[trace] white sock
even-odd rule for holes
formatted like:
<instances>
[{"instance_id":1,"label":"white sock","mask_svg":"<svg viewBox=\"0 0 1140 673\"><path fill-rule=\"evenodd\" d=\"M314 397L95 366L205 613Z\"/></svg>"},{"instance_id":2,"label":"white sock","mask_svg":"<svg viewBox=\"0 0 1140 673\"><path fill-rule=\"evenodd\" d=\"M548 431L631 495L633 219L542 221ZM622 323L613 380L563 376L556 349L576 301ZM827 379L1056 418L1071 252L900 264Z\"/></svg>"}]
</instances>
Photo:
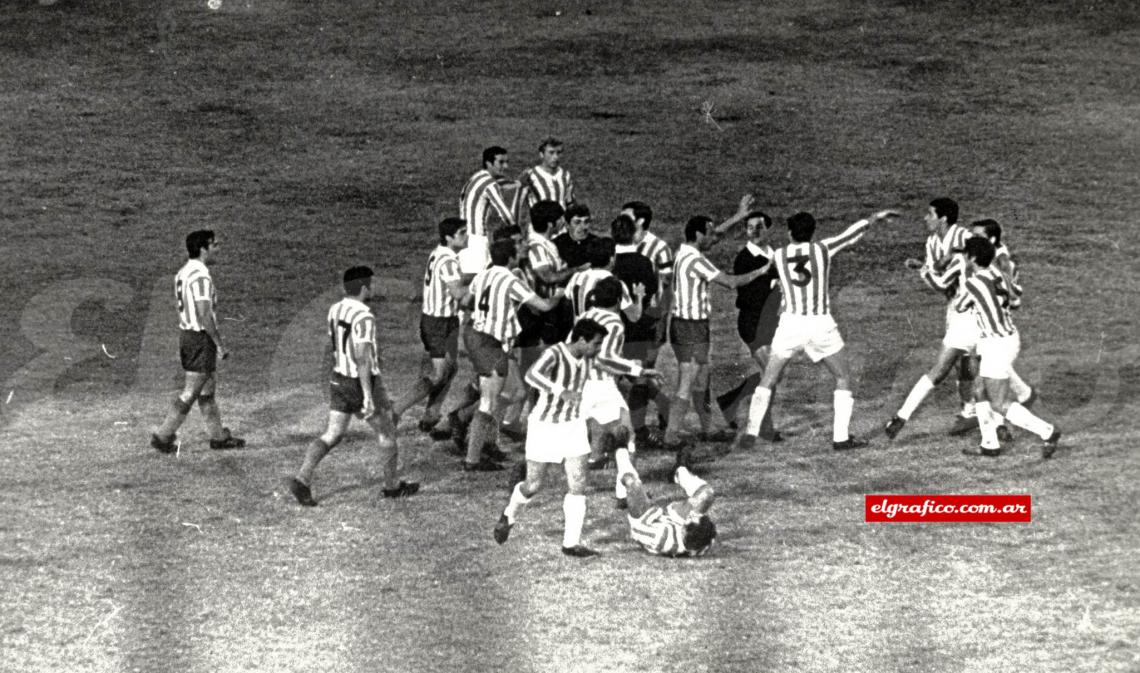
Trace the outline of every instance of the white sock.
<instances>
[{"instance_id":1,"label":"white sock","mask_svg":"<svg viewBox=\"0 0 1140 673\"><path fill-rule=\"evenodd\" d=\"M1055 429L1053 425L1036 416L1031 412L1020 404L1015 402L1009 406L1005 417L1012 423L1033 433L1038 435L1041 439L1047 439L1051 436Z\"/></svg>"},{"instance_id":2,"label":"white sock","mask_svg":"<svg viewBox=\"0 0 1140 673\"><path fill-rule=\"evenodd\" d=\"M995 422L995 414L992 409L990 402L986 401L976 402L976 415L978 422L981 435L981 444L982 448L991 449L1000 449L1000 444L997 435L997 428L999 423Z\"/></svg>"},{"instance_id":3,"label":"white sock","mask_svg":"<svg viewBox=\"0 0 1140 673\"><path fill-rule=\"evenodd\" d=\"M909 420L911 416L929 393L934 387L934 383L927 375L923 375L912 388L904 402L896 414L900 418L904 420Z\"/></svg>"},{"instance_id":4,"label":"white sock","mask_svg":"<svg viewBox=\"0 0 1140 673\"><path fill-rule=\"evenodd\" d=\"M685 467L682 466L676 469L676 481L682 488L689 497L693 496L699 488L707 484L705 481L695 475Z\"/></svg>"},{"instance_id":5,"label":"white sock","mask_svg":"<svg viewBox=\"0 0 1140 673\"><path fill-rule=\"evenodd\" d=\"M976 408L977 404L974 402L964 402L961 408L960 415L964 418L973 418L977 415Z\"/></svg>"},{"instance_id":6,"label":"white sock","mask_svg":"<svg viewBox=\"0 0 1140 673\"><path fill-rule=\"evenodd\" d=\"M626 498L628 495L627 490L622 481L623 474L638 474L632 463L631 455L628 449L620 448L615 451L616 476L615 489L615 497L619 498Z\"/></svg>"},{"instance_id":7,"label":"white sock","mask_svg":"<svg viewBox=\"0 0 1140 673\"><path fill-rule=\"evenodd\" d=\"M849 426L854 404L852 392L847 390L836 390L833 397L834 403L833 441L837 442L841 442L849 439Z\"/></svg>"},{"instance_id":8,"label":"white sock","mask_svg":"<svg viewBox=\"0 0 1140 673\"><path fill-rule=\"evenodd\" d=\"M771 389L759 385L754 392L750 402L748 419L746 429L746 433L754 437L759 435L760 428L764 415L767 413L771 399Z\"/></svg>"},{"instance_id":9,"label":"white sock","mask_svg":"<svg viewBox=\"0 0 1140 673\"><path fill-rule=\"evenodd\" d=\"M1009 383L1011 391L1015 394L1018 403L1023 403L1031 397L1032 393L1032 388L1015 372L1011 369L1009 372Z\"/></svg>"},{"instance_id":10,"label":"white sock","mask_svg":"<svg viewBox=\"0 0 1140 673\"><path fill-rule=\"evenodd\" d=\"M564 498L563 507L565 519L565 524L563 540L563 547L569 548L579 545L581 541L581 535L584 524L586 509L586 496L567 493Z\"/></svg>"},{"instance_id":11,"label":"white sock","mask_svg":"<svg viewBox=\"0 0 1140 673\"><path fill-rule=\"evenodd\" d=\"M519 482L513 490L509 501L504 512L509 522L513 525L518 514L524 506L530 502L530 498L526 497L523 493L522 489L524 482Z\"/></svg>"}]
</instances>

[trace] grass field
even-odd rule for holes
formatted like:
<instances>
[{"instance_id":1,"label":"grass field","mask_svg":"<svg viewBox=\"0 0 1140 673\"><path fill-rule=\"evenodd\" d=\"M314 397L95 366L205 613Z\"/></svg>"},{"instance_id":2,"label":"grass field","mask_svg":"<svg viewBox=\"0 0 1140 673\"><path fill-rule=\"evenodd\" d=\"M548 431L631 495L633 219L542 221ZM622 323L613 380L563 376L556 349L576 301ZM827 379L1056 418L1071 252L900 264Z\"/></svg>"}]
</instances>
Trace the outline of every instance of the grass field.
<instances>
[{"instance_id":1,"label":"grass field","mask_svg":"<svg viewBox=\"0 0 1140 673\"><path fill-rule=\"evenodd\" d=\"M1137 514L1140 370L1136 195L1140 193L1140 12L1134 2L923 1L471 2L228 0L215 12L204 1L60 0L53 5L9 0L0 9L0 342L0 572L3 576L2 671L1140 671L1140 533ZM586 538L605 555L583 563L557 553L562 521L557 485L530 508L506 547L495 546L489 532L507 496L505 476L468 476L409 424L400 436L404 471L424 481L423 494L398 503L379 498L375 453L362 425L323 463L314 486L322 507L302 510L280 488L325 419L323 316L344 267L367 262L382 275L381 327L388 387L402 391L417 371L416 284L438 220L451 213L484 145L510 147L513 170L531 162L540 137L561 136L581 195L602 223L633 197L653 204L659 232L676 243L680 224L697 211L723 218L746 191L778 218L807 208L829 233L881 206L904 210L903 222L876 230L837 262L831 283L836 315L857 367L855 430L874 444L854 456L829 451L831 384L823 370L791 366L775 410L788 443L724 457L709 468L721 541L712 555L691 562L656 559L635 548L609 498L609 472L591 492ZM1062 452L1043 463L1033 438L1020 432L1009 456L981 463L958 453L969 441L944 436L955 402L946 384L895 442L878 430L932 359L941 333L941 304L901 262L922 252L921 210L941 194L958 198L966 221L992 216L1004 224L1026 286L1019 371L1041 391L1041 411L1067 432ZM235 354L221 372L222 415L252 446L241 453L210 453L196 411L184 428L179 457L159 456L145 442L178 385L175 316L166 293L190 229L217 229L221 326ZM875 525L863 523L864 493L1032 493L1032 525ZM714 386L721 391L748 371L728 292L716 295ZM649 453L644 460L655 496L677 494L663 479L670 456ZM736 245L723 245L713 259L726 265Z\"/></svg>"}]
</instances>

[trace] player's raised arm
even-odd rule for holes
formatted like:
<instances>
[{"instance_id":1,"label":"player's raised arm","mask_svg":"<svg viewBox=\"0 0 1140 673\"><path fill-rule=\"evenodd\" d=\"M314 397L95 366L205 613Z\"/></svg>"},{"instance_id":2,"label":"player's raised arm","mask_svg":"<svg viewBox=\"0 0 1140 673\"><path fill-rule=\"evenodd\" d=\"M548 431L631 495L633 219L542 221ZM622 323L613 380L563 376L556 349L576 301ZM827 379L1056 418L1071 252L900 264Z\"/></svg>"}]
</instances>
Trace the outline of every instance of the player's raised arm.
<instances>
[{"instance_id":1,"label":"player's raised arm","mask_svg":"<svg viewBox=\"0 0 1140 673\"><path fill-rule=\"evenodd\" d=\"M897 212L889 210L875 212L870 218L862 219L854 223L838 235L824 239L820 242L829 252L833 254L855 243L860 240L872 224L900 216Z\"/></svg>"},{"instance_id":2,"label":"player's raised arm","mask_svg":"<svg viewBox=\"0 0 1140 673\"><path fill-rule=\"evenodd\" d=\"M745 220L752 211L755 203L755 198L750 194L745 194L741 198L736 212L722 223L714 227L713 233L718 236L722 235L730 230L737 224Z\"/></svg>"}]
</instances>

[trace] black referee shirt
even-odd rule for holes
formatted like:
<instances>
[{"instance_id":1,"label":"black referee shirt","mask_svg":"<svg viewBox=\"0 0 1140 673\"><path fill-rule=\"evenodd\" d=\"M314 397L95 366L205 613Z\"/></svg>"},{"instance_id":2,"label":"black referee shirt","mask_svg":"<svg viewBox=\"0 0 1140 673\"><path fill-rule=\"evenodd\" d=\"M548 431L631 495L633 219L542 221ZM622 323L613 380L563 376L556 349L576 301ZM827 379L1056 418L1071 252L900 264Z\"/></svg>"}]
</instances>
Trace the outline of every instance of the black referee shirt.
<instances>
[{"instance_id":1,"label":"black referee shirt","mask_svg":"<svg viewBox=\"0 0 1140 673\"><path fill-rule=\"evenodd\" d=\"M572 268L577 267L588 262L586 258L586 245L588 241L599 237L594 234L588 232L585 238L578 240L573 239L568 233L563 233L553 239L553 242L558 250L560 256L567 267Z\"/></svg>"},{"instance_id":2,"label":"black referee shirt","mask_svg":"<svg viewBox=\"0 0 1140 673\"><path fill-rule=\"evenodd\" d=\"M747 284L737 288L736 307L742 311L760 313L772 289L772 281L778 279L778 275L774 268ZM769 259L763 253L763 249L755 248L761 252L754 252L753 247L746 244L738 253L733 264L733 274L738 275L747 273L761 268L768 263Z\"/></svg>"}]
</instances>

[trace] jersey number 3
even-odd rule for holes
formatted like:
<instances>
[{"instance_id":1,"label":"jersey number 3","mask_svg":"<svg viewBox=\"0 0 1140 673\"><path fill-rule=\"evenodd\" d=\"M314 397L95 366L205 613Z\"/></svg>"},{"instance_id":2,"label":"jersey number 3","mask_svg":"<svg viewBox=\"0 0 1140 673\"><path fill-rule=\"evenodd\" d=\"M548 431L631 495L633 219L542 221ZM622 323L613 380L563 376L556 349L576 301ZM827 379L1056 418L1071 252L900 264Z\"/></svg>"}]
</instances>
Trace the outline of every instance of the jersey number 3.
<instances>
[{"instance_id":1,"label":"jersey number 3","mask_svg":"<svg viewBox=\"0 0 1140 673\"><path fill-rule=\"evenodd\" d=\"M789 256L787 260L796 276L791 279L792 284L801 287L808 285L811 281L813 274L809 267L811 259L808 255Z\"/></svg>"}]
</instances>

